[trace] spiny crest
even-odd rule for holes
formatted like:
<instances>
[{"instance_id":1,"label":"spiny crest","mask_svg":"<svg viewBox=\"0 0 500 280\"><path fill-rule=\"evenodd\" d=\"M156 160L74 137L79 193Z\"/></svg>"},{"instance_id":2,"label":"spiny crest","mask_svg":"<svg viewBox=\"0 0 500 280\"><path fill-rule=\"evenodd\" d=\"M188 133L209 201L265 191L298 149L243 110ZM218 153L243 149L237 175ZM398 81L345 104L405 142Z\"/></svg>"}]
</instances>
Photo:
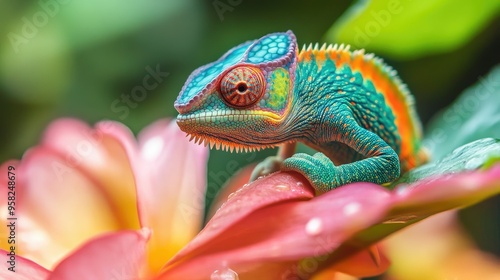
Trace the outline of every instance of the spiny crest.
<instances>
[{"instance_id":1,"label":"spiny crest","mask_svg":"<svg viewBox=\"0 0 500 280\"><path fill-rule=\"evenodd\" d=\"M304 45L298 56L298 62L304 62L313 61L317 63L320 69L327 58L333 61L338 68L344 65L349 65L353 71L360 71L363 75L365 77L373 78L375 84L393 84L394 86L401 95L407 104L413 104L413 99L406 85L402 81L397 74L397 71L385 63L381 58L377 57L372 53L365 53L364 49L350 51L350 45L346 44L328 44L324 43L320 48L318 43L314 44L310 43L308 46Z\"/></svg>"},{"instance_id":2,"label":"spiny crest","mask_svg":"<svg viewBox=\"0 0 500 280\"><path fill-rule=\"evenodd\" d=\"M340 44L341 45L335 44L329 44L325 43L320 47L319 48L319 43L315 43L314 46L312 42L308 45L304 44L301 51L300 51L299 55L304 55L305 52L309 52L324 51L328 52L335 51L349 51L350 47L350 45Z\"/></svg>"}]
</instances>

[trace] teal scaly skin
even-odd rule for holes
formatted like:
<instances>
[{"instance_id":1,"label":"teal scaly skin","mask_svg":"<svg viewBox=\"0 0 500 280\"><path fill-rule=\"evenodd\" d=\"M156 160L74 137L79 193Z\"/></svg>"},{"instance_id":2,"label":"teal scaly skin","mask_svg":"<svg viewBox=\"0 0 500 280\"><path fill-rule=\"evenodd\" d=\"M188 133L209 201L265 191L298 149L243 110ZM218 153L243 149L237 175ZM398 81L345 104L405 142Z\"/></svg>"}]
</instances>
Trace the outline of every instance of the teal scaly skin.
<instances>
[{"instance_id":1,"label":"teal scaly skin","mask_svg":"<svg viewBox=\"0 0 500 280\"><path fill-rule=\"evenodd\" d=\"M191 140L232 151L248 151L281 145L278 155L270 158L257 166L253 178L278 170L295 171L306 177L319 194L345 184L362 181L381 184L393 181L402 173L426 161L426 154L421 147L421 129L419 120L414 111L412 99L406 87L396 75L395 71L371 54L365 54L362 50L350 52L348 46L310 46L299 51L294 33L289 31L284 33L273 33L256 40L247 42L233 48L216 61L196 69L189 77L174 104L178 112L177 122L180 128L191 136ZM318 151L315 155L294 153L296 142L302 142Z\"/></svg>"}]
</instances>

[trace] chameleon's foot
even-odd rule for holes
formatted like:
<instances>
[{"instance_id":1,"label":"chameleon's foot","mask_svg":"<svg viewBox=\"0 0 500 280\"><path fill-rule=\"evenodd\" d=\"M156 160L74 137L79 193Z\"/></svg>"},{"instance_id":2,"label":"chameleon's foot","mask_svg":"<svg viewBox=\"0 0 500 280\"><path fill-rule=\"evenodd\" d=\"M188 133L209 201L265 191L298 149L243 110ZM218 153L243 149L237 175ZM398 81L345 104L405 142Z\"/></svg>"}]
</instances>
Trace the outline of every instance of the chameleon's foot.
<instances>
[{"instance_id":1,"label":"chameleon's foot","mask_svg":"<svg viewBox=\"0 0 500 280\"><path fill-rule=\"evenodd\" d=\"M257 165L253 170L250 178L250 182L254 181L259 177L268 175L272 173L280 170L281 165L283 161L280 157L276 156L271 156L269 157L268 157L263 161L258 164Z\"/></svg>"},{"instance_id":2,"label":"chameleon's foot","mask_svg":"<svg viewBox=\"0 0 500 280\"><path fill-rule=\"evenodd\" d=\"M284 160L282 166L282 170L287 171L295 171L300 173L307 178L314 188L319 192L325 192L339 186L338 182L336 182L336 174L337 168L329 158L322 153L318 152L313 156L302 153L298 153L291 157Z\"/></svg>"}]
</instances>

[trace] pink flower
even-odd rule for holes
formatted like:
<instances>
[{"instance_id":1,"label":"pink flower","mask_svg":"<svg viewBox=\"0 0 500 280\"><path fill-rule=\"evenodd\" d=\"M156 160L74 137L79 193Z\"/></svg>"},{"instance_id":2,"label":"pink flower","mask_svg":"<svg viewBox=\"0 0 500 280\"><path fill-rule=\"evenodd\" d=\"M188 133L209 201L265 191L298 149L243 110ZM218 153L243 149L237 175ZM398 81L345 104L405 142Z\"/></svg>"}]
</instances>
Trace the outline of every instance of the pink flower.
<instances>
[{"instance_id":1,"label":"pink flower","mask_svg":"<svg viewBox=\"0 0 500 280\"><path fill-rule=\"evenodd\" d=\"M366 276L379 274L389 267L387 259L375 249L366 250L388 235L434 214L450 209L463 207L500 193L500 164L488 170L438 176L408 185L401 185L393 191L371 183L354 183L328 192L314 198L313 191L303 178L294 173L277 173L254 182L231 194L198 236L166 264L159 279L206 279L215 273L237 273L241 279L321 279L342 273L357 276Z\"/></svg>"},{"instance_id":2,"label":"pink flower","mask_svg":"<svg viewBox=\"0 0 500 280\"><path fill-rule=\"evenodd\" d=\"M96 229L72 243L71 249L61 252L57 264L50 271L40 266L50 253L50 247L43 247L44 252L20 245L16 262L17 274L9 271L9 248L0 254L3 265L0 277L20 279L138 279L146 275L150 279L343 279L350 275L358 277L380 274L389 267L389 261L376 244L390 234L439 212L470 205L500 192L500 164L485 170L435 176L407 185L400 185L393 191L372 183L354 183L317 196L307 181L295 172L278 172L241 187L241 182L247 180L249 172L243 172L241 176L233 179L235 192L230 194L201 232L188 243L196 232L196 226L185 227L195 221L198 225L201 213L203 192L198 183L204 183L194 171L194 176L179 176L188 180L194 180L192 184L177 183L181 190L157 187L183 173L201 169L206 163L205 151L201 151L201 160L190 159L192 155L172 161L172 155L178 153L181 148L187 150L187 144L176 144L171 150L165 149L166 137L154 137L160 123L140 134L138 147L123 127L114 123L100 123L95 130L82 130L81 123L74 121L64 121L49 128L46 139L58 131L54 127L74 127L68 131L96 131L95 142L108 153L90 153L71 170L64 173L54 172L51 182L60 175L72 184L50 184L42 180L52 164L63 157L50 156L56 151L64 155L70 154L71 147L78 147L80 137L63 137L49 145L44 140L39 149L45 152L37 156L37 147L28 152L21 163L9 162L2 166L2 173L10 165L17 165L20 208L18 212L19 219L33 220L32 232L45 234L27 236L24 245L36 244L64 247L66 239L72 240L90 225ZM120 204L128 198L121 195L118 202L105 195L101 202L88 199L104 194L124 195L127 179L131 177L137 192L137 202L139 215L135 218L120 213L130 208ZM76 183L90 174L102 174L88 184ZM100 192L88 194L82 186L99 185ZM170 161L174 166L169 171L178 168L169 178L164 168ZM119 182L118 187L107 189L105 182ZM45 167L46 172L31 173L30 166L35 171ZM167 205L161 201L178 197ZM163 127L177 131L170 125L163 123ZM36 163L30 159L45 159ZM173 213L179 216L167 219ZM163 269L157 269L164 262ZM170 258L181 247L180 251Z\"/></svg>"},{"instance_id":3,"label":"pink flower","mask_svg":"<svg viewBox=\"0 0 500 280\"><path fill-rule=\"evenodd\" d=\"M93 129L78 120L63 119L53 122L46 131L39 145L28 150L21 161L6 161L0 168L5 176L0 179L2 187L7 185L7 167L13 165L16 178L15 197L16 207L14 213L16 218L15 249L19 263L18 270L22 273L24 264L32 261L45 268L52 269L57 276L76 259L103 261L98 255L110 262L123 263L124 256L128 260L130 252L143 252L144 256L131 258L144 259L140 268L136 263L134 269L146 274L154 273L172 256L196 235L203 219L207 149L188 142L175 123L167 120L160 120L145 128L138 136L137 142L127 127L115 122L99 122ZM7 195L2 195L0 199L2 224L7 224ZM1 247L9 252L11 244L7 244L9 229L1 226ZM114 251L122 242L126 249L118 255ZM48 271L38 266L34 269L44 276ZM83 252L101 251L89 256ZM11 277L18 274L8 274L4 277ZM108 237L99 237L106 233Z\"/></svg>"}]
</instances>

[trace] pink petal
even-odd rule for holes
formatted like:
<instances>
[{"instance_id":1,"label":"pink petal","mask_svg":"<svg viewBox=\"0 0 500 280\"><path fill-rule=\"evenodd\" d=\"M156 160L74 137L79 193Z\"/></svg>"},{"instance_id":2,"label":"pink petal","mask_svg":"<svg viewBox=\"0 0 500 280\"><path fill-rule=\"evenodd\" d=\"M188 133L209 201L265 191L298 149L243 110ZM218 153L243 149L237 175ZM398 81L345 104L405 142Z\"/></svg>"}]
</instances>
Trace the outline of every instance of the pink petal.
<instances>
[{"instance_id":1,"label":"pink petal","mask_svg":"<svg viewBox=\"0 0 500 280\"><path fill-rule=\"evenodd\" d=\"M245 167L232 176L226 184L221 187L220 191L212 202L209 212L207 215L207 219L210 219L215 213L228 199L233 193L239 190L243 186L248 183L252 172L256 165L252 164Z\"/></svg>"},{"instance_id":2,"label":"pink petal","mask_svg":"<svg viewBox=\"0 0 500 280\"><path fill-rule=\"evenodd\" d=\"M124 280L129 279L139 279L145 264L146 244L149 238L150 233L150 229L144 229L136 231L122 231L101 236L88 242L70 255L57 265L48 280L75 280L116 279Z\"/></svg>"},{"instance_id":3,"label":"pink petal","mask_svg":"<svg viewBox=\"0 0 500 280\"><path fill-rule=\"evenodd\" d=\"M135 152L133 147L125 147L131 161L136 180L141 224L152 229L153 234L148 246L149 261L151 270L157 270L172 256L193 238L200 229L203 216L206 181L206 169L208 154L208 149L190 142L174 121L165 119L156 122L144 129L138 136L140 154ZM112 133L109 129L105 131Z\"/></svg>"},{"instance_id":4,"label":"pink petal","mask_svg":"<svg viewBox=\"0 0 500 280\"><path fill-rule=\"evenodd\" d=\"M14 251L15 257L7 254L12 254L11 250L5 251L7 250L0 249L0 260L1 264L0 275L0 279L23 280L45 280L49 274L51 272L32 261L17 255L17 252Z\"/></svg>"},{"instance_id":5,"label":"pink petal","mask_svg":"<svg viewBox=\"0 0 500 280\"><path fill-rule=\"evenodd\" d=\"M366 247L381 240L391 234L405 227L421 220L427 217L447 210L464 207L500 193L500 165L485 171L475 171L430 178L408 185L398 187L392 194L391 200L387 202L387 213L374 226L368 227L351 238L337 249L338 254L341 255L343 251L349 251L353 244L358 244L358 247Z\"/></svg>"},{"instance_id":6,"label":"pink petal","mask_svg":"<svg viewBox=\"0 0 500 280\"><path fill-rule=\"evenodd\" d=\"M478 171L447 175L430 178L408 185L401 185L392 192L391 200L387 202L387 213L373 227L368 227L354 236L347 242L341 245L338 250L340 255L344 250L348 251L352 244L358 244L359 247L366 247L383 239L392 233L432 215L448 210L467 206L494 195L500 193L500 165L485 171Z\"/></svg>"},{"instance_id":7,"label":"pink petal","mask_svg":"<svg viewBox=\"0 0 500 280\"><path fill-rule=\"evenodd\" d=\"M70 250L96 234L121 228L135 228L139 227L138 203L142 224L151 226L155 234L150 244L150 260L153 270L158 268L198 232L202 217L206 170L207 149L187 142L186 138L173 122L162 120L145 129L141 134L138 145L128 129L117 122L100 122L92 129L80 121L71 119L61 119L51 124L46 132L41 145L28 151L19 167L22 175L18 183L19 189L18 198L22 205L20 213L23 213L24 227L20 229L25 240L23 254L50 266ZM136 200L136 185L141 199Z\"/></svg>"},{"instance_id":8,"label":"pink petal","mask_svg":"<svg viewBox=\"0 0 500 280\"><path fill-rule=\"evenodd\" d=\"M46 149L57 155L59 159L51 164L57 175L55 179L62 182L65 178L68 172L79 172L90 180L106 199L109 205L113 208L116 219L119 223L121 228L128 228L132 229L139 228L139 221L136 208L137 202L135 184L129 158L125 152L124 148L136 145L133 136L128 128L117 122L103 122L96 124L95 129L91 128L86 124L78 120L72 119L59 119L51 124L46 130L41 144ZM107 132L112 130L112 134Z\"/></svg>"},{"instance_id":9,"label":"pink petal","mask_svg":"<svg viewBox=\"0 0 500 280\"><path fill-rule=\"evenodd\" d=\"M500 193L500 163L486 171L481 170L477 171L458 174L445 175L420 181L408 186L402 186L396 189L396 194L394 198L391 215L410 215L421 218L429 215L459 207L465 207Z\"/></svg>"},{"instance_id":10,"label":"pink petal","mask_svg":"<svg viewBox=\"0 0 500 280\"><path fill-rule=\"evenodd\" d=\"M182 250L174 259L183 258L191 252L198 250L197 246L207 243L213 238L218 238L220 234L224 232L235 223L245 220L256 211L267 206L285 201L311 199L314 195L314 191L308 187L307 182L304 178L296 174L280 173L279 175L266 177L241 188L230 196L228 201L223 205L199 235Z\"/></svg>"},{"instance_id":11,"label":"pink petal","mask_svg":"<svg viewBox=\"0 0 500 280\"><path fill-rule=\"evenodd\" d=\"M92 181L78 170L60 168L61 158L50 150L44 147L37 146L26 153L21 162L15 165L16 181L16 214L19 219L17 241L19 245L18 253L46 267L50 267L71 250L89 238L100 233L118 228L118 224L115 220L114 212L106 199Z\"/></svg>"},{"instance_id":12,"label":"pink petal","mask_svg":"<svg viewBox=\"0 0 500 280\"><path fill-rule=\"evenodd\" d=\"M385 189L377 185L361 183L343 187L314 198L312 191L303 177L289 173L277 173L255 182L237 192L221 208L198 236L166 266L163 275L166 279L180 275L189 275L189 277L205 277L220 267L226 266L244 275L252 266L262 262L267 263L287 262L313 256L321 256L330 252L356 233L369 226L383 217L386 210L386 205L390 200L390 193ZM191 275L194 270L198 275Z\"/></svg>"},{"instance_id":13,"label":"pink petal","mask_svg":"<svg viewBox=\"0 0 500 280\"><path fill-rule=\"evenodd\" d=\"M312 193L304 179L285 173L276 173L249 185L236 192L218 211L199 235L166 265L161 275L165 279L179 277L183 275L193 279L202 279L219 269L232 269L240 275L240 279L249 279L248 274L287 273L279 264L290 263L305 258L318 260L317 269L331 269L361 276L378 274L387 268L389 262L381 255L377 257L361 251L389 234L432 214L453 208L465 206L500 192L500 165L487 171L472 172L427 179L409 186L408 190L398 190L390 192L380 186L367 183L350 184L311 199ZM274 264L279 271L256 271L261 263ZM284 194L280 194L280 190L286 190ZM330 263L334 267L327 268Z\"/></svg>"}]
</instances>

